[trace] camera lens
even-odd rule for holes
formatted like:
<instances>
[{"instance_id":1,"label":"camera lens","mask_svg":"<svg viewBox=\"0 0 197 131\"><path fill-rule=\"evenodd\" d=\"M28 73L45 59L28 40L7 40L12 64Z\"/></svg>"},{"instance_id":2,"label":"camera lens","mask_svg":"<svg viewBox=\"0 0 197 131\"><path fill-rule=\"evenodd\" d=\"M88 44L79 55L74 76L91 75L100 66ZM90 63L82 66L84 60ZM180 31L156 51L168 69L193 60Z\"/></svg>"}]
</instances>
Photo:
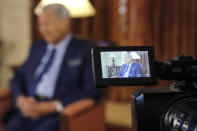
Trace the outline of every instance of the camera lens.
<instances>
[{"instance_id":1,"label":"camera lens","mask_svg":"<svg viewBox=\"0 0 197 131\"><path fill-rule=\"evenodd\" d=\"M197 98L193 97L186 97L184 98L178 99L173 103L172 103L164 114L162 118L162 122L161 125L162 131L197 131Z\"/></svg>"}]
</instances>

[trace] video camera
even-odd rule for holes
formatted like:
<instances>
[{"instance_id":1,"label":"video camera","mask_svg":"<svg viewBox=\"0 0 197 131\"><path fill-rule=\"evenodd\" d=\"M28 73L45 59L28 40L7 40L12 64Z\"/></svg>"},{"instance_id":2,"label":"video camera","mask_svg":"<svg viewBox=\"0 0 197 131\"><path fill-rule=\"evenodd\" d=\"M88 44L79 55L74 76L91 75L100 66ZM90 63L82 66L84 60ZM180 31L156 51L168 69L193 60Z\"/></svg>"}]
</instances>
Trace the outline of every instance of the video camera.
<instances>
[{"instance_id":1,"label":"video camera","mask_svg":"<svg viewBox=\"0 0 197 131\"><path fill-rule=\"evenodd\" d=\"M92 61L94 78L95 86L100 87L111 85L157 85L157 77L166 80L170 80L171 84L167 87L149 88L145 88L136 90L131 96L132 112L132 131L197 131L197 60L192 58L191 56L183 56L175 57L174 59L163 62L155 62L154 54L154 50L153 46L133 46L129 47L97 47L92 49Z\"/></svg>"}]
</instances>

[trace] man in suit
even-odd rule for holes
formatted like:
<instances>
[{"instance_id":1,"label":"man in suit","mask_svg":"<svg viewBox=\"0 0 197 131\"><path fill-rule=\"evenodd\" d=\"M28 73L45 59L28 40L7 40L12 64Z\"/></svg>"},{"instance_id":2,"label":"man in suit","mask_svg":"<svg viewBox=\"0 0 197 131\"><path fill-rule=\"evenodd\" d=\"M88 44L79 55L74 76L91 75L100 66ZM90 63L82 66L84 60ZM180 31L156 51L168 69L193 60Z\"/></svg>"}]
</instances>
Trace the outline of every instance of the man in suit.
<instances>
[{"instance_id":1,"label":"man in suit","mask_svg":"<svg viewBox=\"0 0 197 131\"><path fill-rule=\"evenodd\" d=\"M43 8L42 13L38 16L39 30L44 39L45 40L38 41L32 44L29 56L24 64L15 74L11 82L11 90L16 109L14 114L3 131L59 131L59 121L58 117L65 107L73 102L83 99L92 99L97 100L100 96L100 92L93 86L91 67L91 56L90 51L93 46L91 43L85 40L75 38L70 32L70 20L68 12L64 6L57 4L52 4ZM69 109L64 111L69 113Z\"/></svg>"},{"instance_id":2,"label":"man in suit","mask_svg":"<svg viewBox=\"0 0 197 131\"><path fill-rule=\"evenodd\" d=\"M141 77L142 75L142 73L140 64L132 62L132 58L131 54L127 53L124 58L126 63L122 65L122 66L119 72L118 73L118 78L124 78L137 77Z\"/></svg>"}]
</instances>

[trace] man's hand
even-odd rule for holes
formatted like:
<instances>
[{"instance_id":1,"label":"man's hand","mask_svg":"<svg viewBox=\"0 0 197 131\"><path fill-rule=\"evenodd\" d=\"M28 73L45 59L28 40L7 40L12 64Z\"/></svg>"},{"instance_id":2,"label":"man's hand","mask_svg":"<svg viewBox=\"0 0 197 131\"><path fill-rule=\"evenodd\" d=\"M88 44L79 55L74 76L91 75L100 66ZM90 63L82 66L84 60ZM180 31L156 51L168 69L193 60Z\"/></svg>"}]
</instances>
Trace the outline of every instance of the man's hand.
<instances>
[{"instance_id":1,"label":"man's hand","mask_svg":"<svg viewBox=\"0 0 197 131\"><path fill-rule=\"evenodd\" d=\"M16 101L17 105L22 113L24 117L30 118L33 119L37 119L44 115L45 115L56 112L56 101L39 102L36 101L33 97L29 97L22 95L18 96L18 97Z\"/></svg>"},{"instance_id":2,"label":"man's hand","mask_svg":"<svg viewBox=\"0 0 197 131\"><path fill-rule=\"evenodd\" d=\"M28 117L32 119L37 119L41 116L40 115L38 108L38 102L36 102L36 100L32 97L27 97L23 95L20 95L17 99L17 105L22 113L24 117Z\"/></svg>"},{"instance_id":3,"label":"man's hand","mask_svg":"<svg viewBox=\"0 0 197 131\"><path fill-rule=\"evenodd\" d=\"M34 98L32 97L27 97L23 95L21 95L17 97L16 103L19 108L19 109L23 109L24 108L30 104L35 103L36 102Z\"/></svg>"},{"instance_id":4,"label":"man's hand","mask_svg":"<svg viewBox=\"0 0 197 131\"><path fill-rule=\"evenodd\" d=\"M41 117L41 114L39 110L39 106L38 102L34 102L36 103L32 103L27 106L26 106L22 109L22 113L24 117L27 117L33 119L37 119Z\"/></svg>"}]
</instances>

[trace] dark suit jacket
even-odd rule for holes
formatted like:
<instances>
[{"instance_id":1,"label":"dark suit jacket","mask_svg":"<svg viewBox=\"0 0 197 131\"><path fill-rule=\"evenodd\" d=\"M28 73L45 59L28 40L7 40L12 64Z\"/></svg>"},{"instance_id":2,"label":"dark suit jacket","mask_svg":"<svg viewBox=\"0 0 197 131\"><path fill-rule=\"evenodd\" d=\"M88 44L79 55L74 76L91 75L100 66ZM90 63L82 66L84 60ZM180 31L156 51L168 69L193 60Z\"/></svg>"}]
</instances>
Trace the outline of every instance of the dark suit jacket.
<instances>
[{"instance_id":1,"label":"dark suit jacket","mask_svg":"<svg viewBox=\"0 0 197 131\"><path fill-rule=\"evenodd\" d=\"M129 71L128 77L141 77L142 73L140 65L137 63L132 63ZM119 79L120 78L124 78L124 76L128 69L128 64L123 64L123 65L120 70L118 74Z\"/></svg>"},{"instance_id":2,"label":"dark suit jacket","mask_svg":"<svg viewBox=\"0 0 197 131\"><path fill-rule=\"evenodd\" d=\"M91 63L91 48L94 46L87 41L78 39L73 37L71 41L68 46L67 51L64 56L60 71L57 79L55 92L53 100L54 99L60 100L63 104L64 106L74 101L85 98L89 98L98 99L100 95L100 94L99 90L94 87L93 83ZM23 66L15 73L14 77L11 82L11 90L15 99L20 94L30 95L30 87L35 70L36 70L40 63L42 58L45 53L47 47L47 43L43 40L42 40L32 44L32 45L29 56Z\"/></svg>"}]
</instances>

